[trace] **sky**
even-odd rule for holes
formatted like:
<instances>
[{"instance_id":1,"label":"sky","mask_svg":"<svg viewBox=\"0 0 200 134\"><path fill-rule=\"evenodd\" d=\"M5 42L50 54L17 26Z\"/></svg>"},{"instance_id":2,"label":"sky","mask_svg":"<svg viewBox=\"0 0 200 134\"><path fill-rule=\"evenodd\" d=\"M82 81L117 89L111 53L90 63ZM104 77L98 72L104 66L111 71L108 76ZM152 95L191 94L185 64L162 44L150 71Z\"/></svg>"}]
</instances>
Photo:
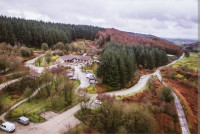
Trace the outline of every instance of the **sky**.
<instances>
[{"instance_id":1,"label":"sky","mask_svg":"<svg viewBox=\"0 0 200 134\"><path fill-rule=\"evenodd\" d=\"M159 37L174 38L193 39L198 39L198 0L1 0L0 3L1 6L0 11L0 15L5 15L11 17L17 17L27 19L40 20L44 21L57 22L69 24L83 24L103 27L106 28L115 28L119 30L137 33L150 34L155 35Z\"/></svg>"}]
</instances>

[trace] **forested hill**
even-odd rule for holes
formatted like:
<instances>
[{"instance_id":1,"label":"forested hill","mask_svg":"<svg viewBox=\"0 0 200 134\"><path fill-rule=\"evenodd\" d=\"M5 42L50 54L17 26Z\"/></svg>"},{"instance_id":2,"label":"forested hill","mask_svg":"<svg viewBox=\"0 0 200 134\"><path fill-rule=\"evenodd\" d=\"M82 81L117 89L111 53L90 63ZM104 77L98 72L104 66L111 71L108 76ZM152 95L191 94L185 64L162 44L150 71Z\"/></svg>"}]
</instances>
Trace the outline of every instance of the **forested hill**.
<instances>
[{"instance_id":1,"label":"forested hill","mask_svg":"<svg viewBox=\"0 0 200 134\"><path fill-rule=\"evenodd\" d=\"M164 40L158 37L154 36L143 36L143 34L131 34L126 32L120 31L116 29L112 28L108 29L105 30L107 31L101 31L96 35L99 36L99 40L104 39L110 38L109 39L109 41L116 42L121 44L130 45L140 45L145 46L156 47L161 49L167 52L168 53L177 55L181 55L182 51L182 50L181 46L179 46ZM100 43L98 44L102 45L105 43Z\"/></svg>"},{"instance_id":2,"label":"forested hill","mask_svg":"<svg viewBox=\"0 0 200 134\"><path fill-rule=\"evenodd\" d=\"M85 25L75 25L67 24L55 23L39 21L32 20L28 20L3 16L0 16L0 42L4 41L8 43L13 44L17 42L21 44L24 44L28 46L36 47L40 47L42 42L46 42L50 46L60 41L64 43L68 43L72 41L73 40L82 38L82 39L86 38L84 39L94 40L95 38L96 33L101 30L105 30L103 28Z\"/></svg>"}]
</instances>

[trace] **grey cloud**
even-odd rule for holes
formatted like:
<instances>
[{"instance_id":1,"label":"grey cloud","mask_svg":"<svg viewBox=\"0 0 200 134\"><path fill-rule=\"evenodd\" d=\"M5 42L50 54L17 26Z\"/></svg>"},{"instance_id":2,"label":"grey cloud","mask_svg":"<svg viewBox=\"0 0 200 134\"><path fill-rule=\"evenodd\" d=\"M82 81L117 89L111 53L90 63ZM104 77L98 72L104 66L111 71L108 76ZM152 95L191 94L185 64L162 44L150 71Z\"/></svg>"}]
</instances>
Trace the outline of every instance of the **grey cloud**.
<instances>
[{"instance_id":1,"label":"grey cloud","mask_svg":"<svg viewBox=\"0 0 200 134\"><path fill-rule=\"evenodd\" d=\"M92 0L94 1L88 0L27 0L1 0L0 3L1 7L0 10L0 14L14 17L20 17L28 19L32 19L48 21L57 22L76 24L85 24L98 26L105 27L113 27L124 31L128 31L141 33L154 34L158 36L170 37L187 38L197 38L198 34L197 35L198 13L197 0L169 0L165 1L159 0Z\"/></svg>"}]
</instances>

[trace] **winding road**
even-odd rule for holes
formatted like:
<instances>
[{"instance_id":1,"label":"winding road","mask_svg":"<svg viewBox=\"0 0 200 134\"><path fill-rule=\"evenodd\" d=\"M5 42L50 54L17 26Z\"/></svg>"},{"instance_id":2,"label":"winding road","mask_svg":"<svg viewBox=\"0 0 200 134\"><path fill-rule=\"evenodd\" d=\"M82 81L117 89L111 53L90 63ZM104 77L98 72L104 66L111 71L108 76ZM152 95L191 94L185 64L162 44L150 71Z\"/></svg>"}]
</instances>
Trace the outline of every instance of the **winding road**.
<instances>
[{"instance_id":1,"label":"winding road","mask_svg":"<svg viewBox=\"0 0 200 134\"><path fill-rule=\"evenodd\" d=\"M58 115L50 119L43 123L38 124L36 123L32 123L28 126L24 127L20 127L20 130L17 126L15 133L18 134L24 133L27 134L36 134L34 133L41 134L53 134L62 133L65 131L69 130L70 127L74 127L81 122L76 118L74 116L75 113L80 110L80 106L78 103L77 105ZM161 82L165 85L166 85L162 79L161 75L160 74L160 70L165 67L169 66L175 63L184 57L184 53L179 59L165 66L160 67L153 73L152 74L144 75L142 79L139 80L137 84L130 88L126 90L112 92L106 93L112 96L116 96L120 95L121 96L129 94L132 94L144 88L149 78L156 75ZM190 134L187 124L183 110L178 99L178 98L174 92L173 93L175 104L179 118L180 123L181 125L181 129L183 134ZM74 66L75 70L75 76L76 76L80 79L81 83L80 86L75 90L76 94L80 88L84 88L89 86L88 80L86 78L86 74L82 72L81 71L78 67L79 66ZM40 57L36 57L31 61L27 61L26 65L33 69L36 69L36 71L41 73L44 70L33 65L34 61L38 59ZM97 95L95 94L88 94L93 101L95 99ZM44 55L39 55L42 56Z\"/></svg>"}]
</instances>

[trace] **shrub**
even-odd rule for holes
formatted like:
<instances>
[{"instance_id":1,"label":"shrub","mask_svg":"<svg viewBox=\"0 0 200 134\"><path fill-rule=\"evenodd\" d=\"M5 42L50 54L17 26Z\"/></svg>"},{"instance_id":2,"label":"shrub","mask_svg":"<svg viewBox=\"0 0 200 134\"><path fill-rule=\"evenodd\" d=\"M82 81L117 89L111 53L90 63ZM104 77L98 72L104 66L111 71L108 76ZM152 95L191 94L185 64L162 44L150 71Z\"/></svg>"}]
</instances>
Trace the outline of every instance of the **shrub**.
<instances>
[{"instance_id":1,"label":"shrub","mask_svg":"<svg viewBox=\"0 0 200 134\"><path fill-rule=\"evenodd\" d=\"M51 52L46 52L45 57L46 62L49 64L51 61Z\"/></svg>"},{"instance_id":2,"label":"shrub","mask_svg":"<svg viewBox=\"0 0 200 134\"><path fill-rule=\"evenodd\" d=\"M161 101L170 102L173 100L172 92L172 88L170 87L165 86L161 88L159 94L159 98Z\"/></svg>"},{"instance_id":3,"label":"shrub","mask_svg":"<svg viewBox=\"0 0 200 134\"><path fill-rule=\"evenodd\" d=\"M41 48L42 50L47 51L49 48L47 43L42 43Z\"/></svg>"},{"instance_id":4,"label":"shrub","mask_svg":"<svg viewBox=\"0 0 200 134\"><path fill-rule=\"evenodd\" d=\"M20 50L21 56L24 57L29 57L33 55L33 51L27 47L21 47Z\"/></svg>"},{"instance_id":5,"label":"shrub","mask_svg":"<svg viewBox=\"0 0 200 134\"><path fill-rule=\"evenodd\" d=\"M134 104L130 105L125 105L127 104L120 102L122 101L117 101L110 99L106 99L103 103L101 107L91 114L89 119L89 126L96 129L100 132L105 133L153 133L155 130L155 121L152 114L150 113L146 107L139 105Z\"/></svg>"},{"instance_id":6,"label":"shrub","mask_svg":"<svg viewBox=\"0 0 200 134\"><path fill-rule=\"evenodd\" d=\"M175 79L175 77L177 74L177 72L175 71L173 71L169 73L169 78L174 79Z\"/></svg>"},{"instance_id":7,"label":"shrub","mask_svg":"<svg viewBox=\"0 0 200 134\"><path fill-rule=\"evenodd\" d=\"M65 49L65 46L63 42L58 42L55 46L54 44L54 49L57 50L61 50L61 51Z\"/></svg>"},{"instance_id":8,"label":"shrub","mask_svg":"<svg viewBox=\"0 0 200 134\"><path fill-rule=\"evenodd\" d=\"M155 92L155 88L156 84L154 79L152 78L151 77L148 81L148 85L149 83L148 88L149 88L151 92Z\"/></svg>"},{"instance_id":9,"label":"shrub","mask_svg":"<svg viewBox=\"0 0 200 134\"><path fill-rule=\"evenodd\" d=\"M27 86L27 87L24 92L24 96L27 97L31 95L32 91L32 89Z\"/></svg>"}]
</instances>

